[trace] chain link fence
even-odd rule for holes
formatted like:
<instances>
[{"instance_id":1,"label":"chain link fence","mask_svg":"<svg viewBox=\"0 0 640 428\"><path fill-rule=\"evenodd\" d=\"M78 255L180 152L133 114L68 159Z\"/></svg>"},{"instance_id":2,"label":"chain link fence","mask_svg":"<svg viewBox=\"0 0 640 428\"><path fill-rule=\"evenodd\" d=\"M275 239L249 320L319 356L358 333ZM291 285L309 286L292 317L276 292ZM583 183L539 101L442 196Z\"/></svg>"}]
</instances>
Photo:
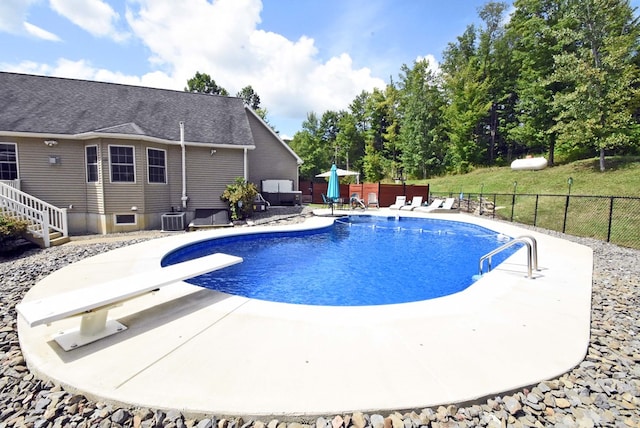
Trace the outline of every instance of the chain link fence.
<instances>
[{"instance_id":1,"label":"chain link fence","mask_svg":"<svg viewBox=\"0 0 640 428\"><path fill-rule=\"evenodd\" d=\"M634 197L562 195L512 194L469 194L459 195L443 192L430 192L431 197L455 197L458 201L458 207L463 211L499 219L531 225L576 236L593 238L630 248L640 249L640 198Z\"/></svg>"}]
</instances>

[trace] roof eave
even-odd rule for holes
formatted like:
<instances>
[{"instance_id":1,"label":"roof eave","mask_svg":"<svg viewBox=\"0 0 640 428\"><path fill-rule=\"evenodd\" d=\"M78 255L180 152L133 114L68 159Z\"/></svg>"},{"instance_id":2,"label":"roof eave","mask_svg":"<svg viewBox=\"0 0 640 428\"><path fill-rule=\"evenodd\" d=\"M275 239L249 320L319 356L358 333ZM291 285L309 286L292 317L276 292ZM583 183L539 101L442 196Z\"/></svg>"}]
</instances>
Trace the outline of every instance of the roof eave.
<instances>
[{"instance_id":1,"label":"roof eave","mask_svg":"<svg viewBox=\"0 0 640 428\"><path fill-rule=\"evenodd\" d=\"M181 145L180 141L169 140L160 138L142 135L135 135L99 132L89 132L71 135L69 134L61 134L8 131L0 131L0 136L29 138L58 139L70 139L84 141L99 138L110 138L124 140L137 140L169 145ZM255 149L255 145L242 145L219 143L214 143L192 142L186 141L183 143L187 146L228 149L246 149L251 150Z\"/></svg>"}]
</instances>

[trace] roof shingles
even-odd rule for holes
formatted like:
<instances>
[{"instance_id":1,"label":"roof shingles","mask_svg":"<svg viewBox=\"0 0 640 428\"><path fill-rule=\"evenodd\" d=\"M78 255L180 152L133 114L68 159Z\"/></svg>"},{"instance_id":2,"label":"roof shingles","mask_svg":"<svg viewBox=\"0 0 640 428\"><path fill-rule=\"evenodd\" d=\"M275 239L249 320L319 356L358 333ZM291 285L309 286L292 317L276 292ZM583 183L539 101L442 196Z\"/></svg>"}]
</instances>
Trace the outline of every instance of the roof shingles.
<instances>
[{"instance_id":1,"label":"roof shingles","mask_svg":"<svg viewBox=\"0 0 640 428\"><path fill-rule=\"evenodd\" d=\"M72 136L93 132L147 136L166 140L179 141L180 136L179 121L185 121L185 140L191 142L239 145L253 145L252 135L242 100L237 98L98 82L0 72L0 132L46 133Z\"/></svg>"}]
</instances>

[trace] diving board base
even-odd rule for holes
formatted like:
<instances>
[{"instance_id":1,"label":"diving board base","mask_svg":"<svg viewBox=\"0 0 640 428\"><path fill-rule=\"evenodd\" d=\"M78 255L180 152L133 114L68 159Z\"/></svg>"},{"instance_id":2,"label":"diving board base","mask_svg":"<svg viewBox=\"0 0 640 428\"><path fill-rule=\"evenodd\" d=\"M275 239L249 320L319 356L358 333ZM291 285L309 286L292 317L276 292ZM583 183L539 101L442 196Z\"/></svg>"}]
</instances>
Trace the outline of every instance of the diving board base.
<instances>
[{"instance_id":1,"label":"diving board base","mask_svg":"<svg viewBox=\"0 0 640 428\"><path fill-rule=\"evenodd\" d=\"M75 328L60 332L60 333L53 338L64 351L69 351L94 342L112 335L127 330L126 326L115 320L107 320L103 329L96 332L92 332L88 334L82 332L82 328Z\"/></svg>"}]
</instances>

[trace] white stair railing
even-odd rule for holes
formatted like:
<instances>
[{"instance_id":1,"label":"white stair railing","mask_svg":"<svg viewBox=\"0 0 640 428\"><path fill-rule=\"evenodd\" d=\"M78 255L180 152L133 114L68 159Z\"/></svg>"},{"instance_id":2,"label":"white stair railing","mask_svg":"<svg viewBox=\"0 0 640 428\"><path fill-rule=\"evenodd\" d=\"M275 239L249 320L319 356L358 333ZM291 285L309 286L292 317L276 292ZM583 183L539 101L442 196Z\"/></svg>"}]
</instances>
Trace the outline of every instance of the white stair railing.
<instances>
[{"instance_id":1,"label":"white stair railing","mask_svg":"<svg viewBox=\"0 0 640 428\"><path fill-rule=\"evenodd\" d=\"M29 229L35 236L43 238L45 248L49 246L49 232L52 230L59 232L64 236L68 236L67 210L56 207L4 183L0 182L0 212L17 218L26 221L30 224Z\"/></svg>"},{"instance_id":2,"label":"white stair railing","mask_svg":"<svg viewBox=\"0 0 640 428\"><path fill-rule=\"evenodd\" d=\"M18 179L14 179L16 180L0 180L0 183L3 183L11 187L21 190L20 185L20 180Z\"/></svg>"}]
</instances>

